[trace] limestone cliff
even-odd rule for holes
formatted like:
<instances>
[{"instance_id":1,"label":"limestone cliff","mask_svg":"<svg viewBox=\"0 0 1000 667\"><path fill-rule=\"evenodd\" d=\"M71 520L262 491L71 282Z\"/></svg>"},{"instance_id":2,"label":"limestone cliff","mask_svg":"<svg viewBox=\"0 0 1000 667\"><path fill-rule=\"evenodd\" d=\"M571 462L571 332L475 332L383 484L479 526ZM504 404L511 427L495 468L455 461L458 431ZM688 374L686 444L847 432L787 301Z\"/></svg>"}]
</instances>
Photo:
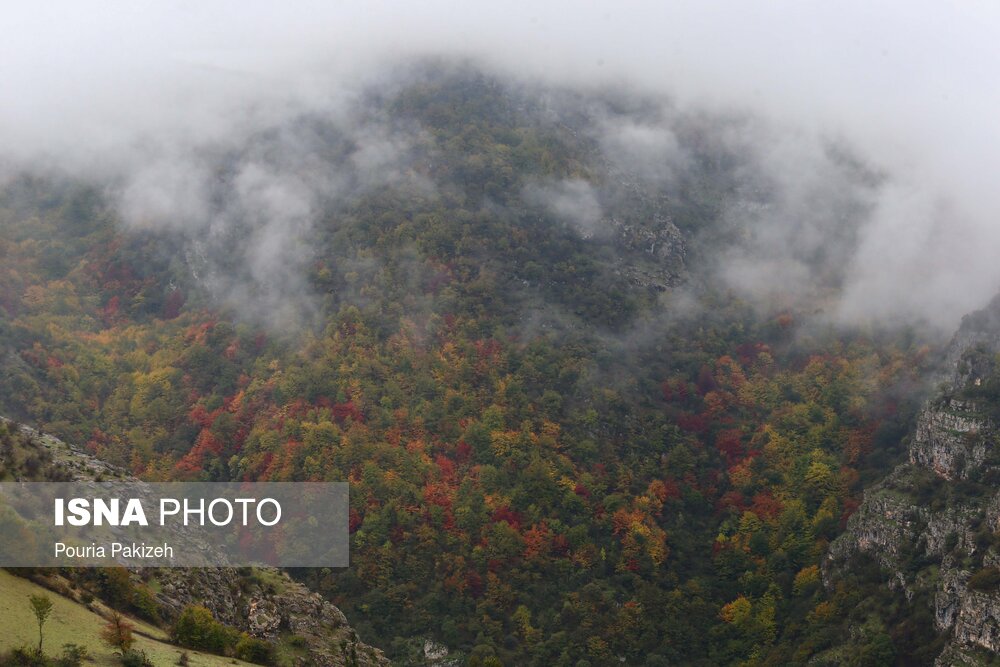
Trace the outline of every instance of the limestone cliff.
<instances>
[{"instance_id":1,"label":"limestone cliff","mask_svg":"<svg viewBox=\"0 0 1000 667\"><path fill-rule=\"evenodd\" d=\"M909 447L909 462L899 466L883 482L867 491L861 507L849 520L846 532L832 543L824 567L824 582L832 586L859 553L871 556L882 568L888 585L913 604L931 599L936 629L947 636L949 641L935 663L939 665L967 665L990 664L1000 651L1000 418L1000 297L983 310L967 317L946 352L936 394L925 404L917 420Z\"/></svg>"}]
</instances>

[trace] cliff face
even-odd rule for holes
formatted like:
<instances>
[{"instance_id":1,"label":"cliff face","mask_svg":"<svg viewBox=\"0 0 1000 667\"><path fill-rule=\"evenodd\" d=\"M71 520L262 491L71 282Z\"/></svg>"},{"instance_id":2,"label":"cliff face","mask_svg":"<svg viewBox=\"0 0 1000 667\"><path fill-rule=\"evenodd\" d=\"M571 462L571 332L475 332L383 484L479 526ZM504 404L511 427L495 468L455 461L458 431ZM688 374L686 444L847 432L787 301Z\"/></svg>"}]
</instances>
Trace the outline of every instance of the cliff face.
<instances>
[{"instance_id":1,"label":"cliff face","mask_svg":"<svg viewBox=\"0 0 1000 667\"><path fill-rule=\"evenodd\" d=\"M943 478L949 480L969 478L982 470L991 443L983 435L985 431L993 431L993 425L986 421L978 411L975 403L952 398L944 401L938 405L926 408L918 418L915 436L910 448L910 459L912 464L928 468Z\"/></svg>"},{"instance_id":2,"label":"cliff face","mask_svg":"<svg viewBox=\"0 0 1000 667\"><path fill-rule=\"evenodd\" d=\"M849 520L846 532L832 544L824 566L824 582L832 586L859 553L873 558L886 574L887 584L915 605L926 599L932 600L935 627L949 638L935 665L974 665L991 663L1000 651L1000 481L1000 297L983 310L967 317L946 352L938 391L921 410L909 448L909 462L898 467L882 483L868 490L860 508Z\"/></svg>"},{"instance_id":3,"label":"cliff face","mask_svg":"<svg viewBox=\"0 0 1000 667\"><path fill-rule=\"evenodd\" d=\"M175 618L185 606L195 604L207 607L218 620L253 636L274 641L284 634L297 636L303 649L298 664L320 667L375 667L391 664L381 651L363 643L339 609L316 593L274 568L221 568L145 568L134 572L133 576L156 581L160 591L156 596L164 617L169 621ZM60 472L59 478L77 481L110 480L126 481L132 478L126 472L111 466L53 437L22 426L38 445L45 449Z\"/></svg>"}]
</instances>

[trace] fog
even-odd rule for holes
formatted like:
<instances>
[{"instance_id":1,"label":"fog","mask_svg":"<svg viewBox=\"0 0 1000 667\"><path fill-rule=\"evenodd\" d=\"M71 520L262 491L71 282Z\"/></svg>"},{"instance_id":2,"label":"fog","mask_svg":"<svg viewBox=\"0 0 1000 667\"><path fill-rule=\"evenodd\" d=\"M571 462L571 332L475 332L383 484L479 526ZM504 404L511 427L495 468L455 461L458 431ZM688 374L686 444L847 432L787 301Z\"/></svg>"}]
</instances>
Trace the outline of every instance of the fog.
<instances>
[{"instance_id":1,"label":"fog","mask_svg":"<svg viewBox=\"0 0 1000 667\"><path fill-rule=\"evenodd\" d=\"M138 227L169 226L190 231L206 244L223 243L240 224L247 275L262 288L253 300L270 313L281 308L283 294L303 290L301 237L315 221L318 198L407 176L406 158L412 135L388 130L375 118L358 118L354 104L364 87L396 65L427 55L470 57L523 83L596 89L611 85L671 98L670 110L752 114L761 119L752 137L736 137L758 153L760 172L746 176L779 192L771 207L735 206L728 214L753 222L754 238L720 258L720 271L735 287L760 296L811 284L827 267L841 267L834 316L846 321L928 322L949 330L962 314L984 305L1000 287L998 189L993 181L1000 170L1000 127L993 117L1000 104L999 6L994 3L866 2L542 2L466 3L388 1L348 4L255 2L56 2L6 7L0 31L0 169L9 174L25 166L110 182L124 223ZM320 111L356 140L342 175L309 168L308 151L242 153L225 207L208 210L215 188L205 153L233 150L260 129L292 115ZM668 111L640 119L606 119L597 125L600 145L612 163L625 163L650 182L671 183L686 166ZM523 196L590 234L600 234L601 203L585 181L571 180L533 185ZM827 153L830 143L845 144L882 179L876 189L854 182ZM846 244L836 224L852 206L863 206L867 221ZM205 276L227 299L249 300L230 276ZM302 317L302 312L280 312L280 318Z\"/></svg>"}]
</instances>

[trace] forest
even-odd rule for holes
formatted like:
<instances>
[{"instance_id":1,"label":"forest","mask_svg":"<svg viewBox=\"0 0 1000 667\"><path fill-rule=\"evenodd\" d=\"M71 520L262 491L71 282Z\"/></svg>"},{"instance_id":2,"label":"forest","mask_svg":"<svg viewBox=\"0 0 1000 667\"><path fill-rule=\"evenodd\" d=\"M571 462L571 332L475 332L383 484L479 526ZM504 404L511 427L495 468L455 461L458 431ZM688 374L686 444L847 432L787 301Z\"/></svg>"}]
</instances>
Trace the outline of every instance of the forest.
<instances>
[{"instance_id":1,"label":"forest","mask_svg":"<svg viewBox=\"0 0 1000 667\"><path fill-rule=\"evenodd\" d=\"M321 203L319 220L281 254L279 276L302 275L275 292L259 285L245 264L247 239L235 232L199 239L178 228L124 226L104 187L68 178L25 174L4 183L0 199L0 414L32 424L146 480L350 481L351 567L291 572L340 607L362 638L402 665L422 665L425 639L444 644L467 665L641 665L798 664L835 649L841 665L925 663L932 620L858 606L880 590L877 566L857 581L824 588L819 567L827 548L859 504L863 489L905 457L905 440L938 342L907 329L841 325L821 317L827 296L763 303L751 301L720 277L718 258L745 238L741 221L725 213L743 195L754 158L718 138L748 120L678 115L674 130L689 159L671 185L644 182L605 154L591 129L596 116L635 120L647 112L640 100L558 91L548 99L480 72L429 69L394 89L373 91L365 102L391 131L406 133L408 150L393 176L367 186L362 171L349 173L345 196ZM289 137L308 144L320 170L336 174L358 149L357 137L325 118L301 117L211 156L217 202L231 196L245 161L280 164ZM844 152L831 151L837 176L860 190L877 187L878 177ZM603 216L547 205L567 188L579 204L581 183L599 195ZM832 256L813 258L835 289L842 263ZM863 219L864 202L844 203L847 219Z\"/></svg>"}]
</instances>

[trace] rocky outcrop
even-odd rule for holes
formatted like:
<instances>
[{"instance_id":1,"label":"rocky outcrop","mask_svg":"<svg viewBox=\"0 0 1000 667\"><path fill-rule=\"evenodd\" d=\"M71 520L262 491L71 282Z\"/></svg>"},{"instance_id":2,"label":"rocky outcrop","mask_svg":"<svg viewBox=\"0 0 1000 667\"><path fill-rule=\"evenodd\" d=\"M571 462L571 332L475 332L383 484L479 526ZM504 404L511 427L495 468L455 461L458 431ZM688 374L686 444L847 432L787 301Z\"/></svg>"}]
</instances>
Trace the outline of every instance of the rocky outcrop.
<instances>
[{"instance_id":1,"label":"rocky outcrop","mask_svg":"<svg viewBox=\"0 0 1000 667\"><path fill-rule=\"evenodd\" d=\"M938 395L926 403L918 418L909 448L909 463L900 466L882 482L866 492L863 503L849 521L846 532L832 543L823 567L824 581L830 586L857 553L874 557L887 575L887 584L911 601L917 591L929 593L937 629L951 638L936 662L940 665L983 665L984 656L1000 655L1000 545L996 539L1000 526L1000 492L996 491L1000 473L1000 431L995 418L1000 397L994 390L1000 378L1000 299L996 299L986 310L967 317L945 355Z\"/></svg>"},{"instance_id":2,"label":"rocky outcrop","mask_svg":"<svg viewBox=\"0 0 1000 667\"><path fill-rule=\"evenodd\" d=\"M611 225L615 232L616 243L632 261L623 261L617 270L632 283L638 286L659 291L664 291L682 282L686 245L682 234L670 218L664 214L656 214L643 225L616 218L611 218Z\"/></svg>"},{"instance_id":3,"label":"rocky outcrop","mask_svg":"<svg viewBox=\"0 0 1000 667\"><path fill-rule=\"evenodd\" d=\"M160 587L157 599L170 616L176 616L186 605L197 604L210 609L214 616L226 624L267 640L276 640L282 635L295 635L309 650L310 664L325 666L351 665L362 667L390 664L382 652L362 643L342 612L335 606L278 570L268 568L240 569L228 568L178 569L160 569L152 573Z\"/></svg>"},{"instance_id":4,"label":"rocky outcrop","mask_svg":"<svg viewBox=\"0 0 1000 667\"><path fill-rule=\"evenodd\" d=\"M853 516L847 533L831 544L824 574L829 575L835 565L846 561L856 552L864 552L873 556L885 570L895 573L889 584L895 588L900 588L910 596L906 579L901 575L899 565L903 547L910 542L912 535L920 531L927 522L926 514L905 494L898 492L896 482L907 471L900 469L879 488L874 489L867 494L864 502Z\"/></svg>"}]
</instances>

